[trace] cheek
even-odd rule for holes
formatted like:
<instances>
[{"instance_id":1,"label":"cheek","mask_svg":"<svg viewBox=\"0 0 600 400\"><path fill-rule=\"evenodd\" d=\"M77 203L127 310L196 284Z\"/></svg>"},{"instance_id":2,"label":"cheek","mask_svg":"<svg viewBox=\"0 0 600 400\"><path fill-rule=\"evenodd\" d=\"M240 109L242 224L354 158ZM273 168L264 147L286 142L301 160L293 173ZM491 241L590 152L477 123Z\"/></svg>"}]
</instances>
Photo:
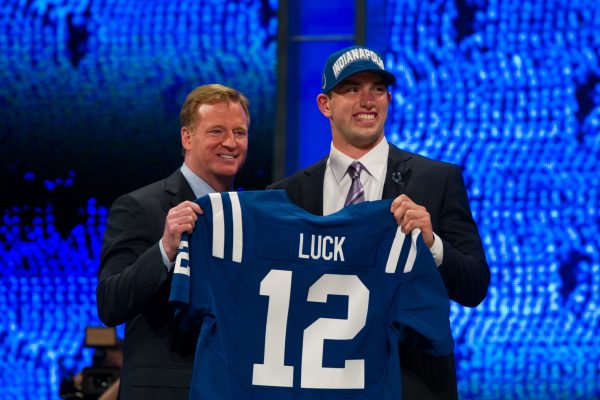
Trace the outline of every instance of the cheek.
<instances>
[{"instance_id":1,"label":"cheek","mask_svg":"<svg viewBox=\"0 0 600 400\"><path fill-rule=\"evenodd\" d=\"M351 115L351 109L350 109L346 106L342 104L336 104L335 106L331 107L330 112L330 117L335 120L341 120L349 118Z\"/></svg>"},{"instance_id":2,"label":"cheek","mask_svg":"<svg viewBox=\"0 0 600 400\"><path fill-rule=\"evenodd\" d=\"M202 151L208 152L212 151L220 146L221 142L221 140L209 137L206 137L201 144L199 144L202 149Z\"/></svg>"},{"instance_id":3,"label":"cheek","mask_svg":"<svg viewBox=\"0 0 600 400\"><path fill-rule=\"evenodd\" d=\"M384 114L387 114L389 107L389 103L385 100L384 99L379 107L380 112Z\"/></svg>"}]
</instances>

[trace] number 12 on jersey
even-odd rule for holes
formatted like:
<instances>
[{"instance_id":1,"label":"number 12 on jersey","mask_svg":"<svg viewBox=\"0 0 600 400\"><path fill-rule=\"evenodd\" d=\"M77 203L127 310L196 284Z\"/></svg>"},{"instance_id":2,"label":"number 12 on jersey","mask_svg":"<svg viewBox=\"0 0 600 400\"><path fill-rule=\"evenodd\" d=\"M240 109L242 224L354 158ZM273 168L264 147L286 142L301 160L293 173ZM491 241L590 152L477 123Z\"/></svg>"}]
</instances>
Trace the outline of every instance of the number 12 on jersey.
<instances>
[{"instance_id":1,"label":"number 12 on jersey","mask_svg":"<svg viewBox=\"0 0 600 400\"><path fill-rule=\"evenodd\" d=\"M351 340L365 327L369 303L369 290L356 275L324 274L308 289L307 301L326 303L328 295L341 295L349 297L347 319L319 318L304 330L301 357L301 388L331 389L363 389L365 380L364 375L364 359L345 360L344 368L335 368L323 367L323 356L324 340ZM264 356L263 364L253 364L252 385L293 387L293 376L294 366L285 365L285 345L292 280L292 271L272 269L261 281L260 294L269 298L265 331Z\"/></svg>"}]
</instances>

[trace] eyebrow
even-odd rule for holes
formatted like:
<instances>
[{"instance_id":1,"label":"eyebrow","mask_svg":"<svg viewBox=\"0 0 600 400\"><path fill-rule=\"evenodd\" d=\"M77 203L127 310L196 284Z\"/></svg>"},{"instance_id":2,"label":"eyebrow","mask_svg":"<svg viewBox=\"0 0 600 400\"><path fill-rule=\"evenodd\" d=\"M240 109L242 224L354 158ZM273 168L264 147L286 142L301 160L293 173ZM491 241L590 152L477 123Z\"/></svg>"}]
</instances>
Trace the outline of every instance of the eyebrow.
<instances>
[{"instance_id":1,"label":"eyebrow","mask_svg":"<svg viewBox=\"0 0 600 400\"><path fill-rule=\"evenodd\" d=\"M208 130L218 129L227 130L227 127L224 125L220 124L216 124L214 125L208 126L207 129ZM232 127L232 130L238 130L242 129L248 131L248 127L243 125L238 125L240 126L236 126Z\"/></svg>"},{"instance_id":2,"label":"eyebrow","mask_svg":"<svg viewBox=\"0 0 600 400\"><path fill-rule=\"evenodd\" d=\"M225 126L220 124L214 124L216 125L211 125L207 127L207 130L218 129L225 129Z\"/></svg>"}]
</instances>

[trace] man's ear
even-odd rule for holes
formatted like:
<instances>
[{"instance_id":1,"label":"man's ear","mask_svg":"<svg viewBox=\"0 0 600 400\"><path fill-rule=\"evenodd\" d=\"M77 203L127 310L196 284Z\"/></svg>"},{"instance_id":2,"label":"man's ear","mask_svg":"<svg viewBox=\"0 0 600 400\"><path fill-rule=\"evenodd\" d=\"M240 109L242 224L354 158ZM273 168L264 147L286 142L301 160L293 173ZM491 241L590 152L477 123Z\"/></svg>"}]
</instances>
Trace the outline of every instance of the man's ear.
<instances>
[{"instance_id":1,"label":"man's ear","mask_svg":"<svg viewBox=\"0 0 600 400\"><path fill-rule=\"evenodd\" d=\"M184 128L181 128L181 140L182 146L184 150L190 150L191 148L191 138L192 134L190 130L186 127L182 127Z\"/></svg>"},{"instance_id":2,"label":"man's ear","mask_svg":"<svg viewBox=\"0 0 600 400\"><path fill-rule=\"evenodd\" d=\"M331 111L329 101L330 101L329 97L325 94L322 93L318 95L316 99L318 107L320 111L325 117L330 118L331 118Z\"/></svg>"}]
</instances>

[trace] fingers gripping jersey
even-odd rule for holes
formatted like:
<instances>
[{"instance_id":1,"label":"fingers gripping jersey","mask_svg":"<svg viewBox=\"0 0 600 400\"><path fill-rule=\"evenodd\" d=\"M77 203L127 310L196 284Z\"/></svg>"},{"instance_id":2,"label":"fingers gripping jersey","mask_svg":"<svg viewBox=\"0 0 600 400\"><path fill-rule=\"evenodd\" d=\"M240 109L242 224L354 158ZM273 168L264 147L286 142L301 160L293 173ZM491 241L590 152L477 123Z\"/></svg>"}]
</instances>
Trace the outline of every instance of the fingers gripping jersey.
<instances>
[{"instance_id":1,"label":"fingers gripping jersey","mask_svg":"<svg viewBox=\"0 0 600 400\"><path fill-rule=\"evenodd\" d=\"M284 191L212 193L197 200L205 213L198 218L193 233L182 238L176 262L170 300L186 309L186 318L198 321L201 326L190 394L191 399L401 399L398 343L408 341L424 348L434 355L446 355L452 352L454 344L449 325L449 300L431 255L418 231L407 237L401 232L389 210L391 201L366 202L347 207L335 214L325 217L312 215L291 203Z\"/></svg>"}]
</instances>

